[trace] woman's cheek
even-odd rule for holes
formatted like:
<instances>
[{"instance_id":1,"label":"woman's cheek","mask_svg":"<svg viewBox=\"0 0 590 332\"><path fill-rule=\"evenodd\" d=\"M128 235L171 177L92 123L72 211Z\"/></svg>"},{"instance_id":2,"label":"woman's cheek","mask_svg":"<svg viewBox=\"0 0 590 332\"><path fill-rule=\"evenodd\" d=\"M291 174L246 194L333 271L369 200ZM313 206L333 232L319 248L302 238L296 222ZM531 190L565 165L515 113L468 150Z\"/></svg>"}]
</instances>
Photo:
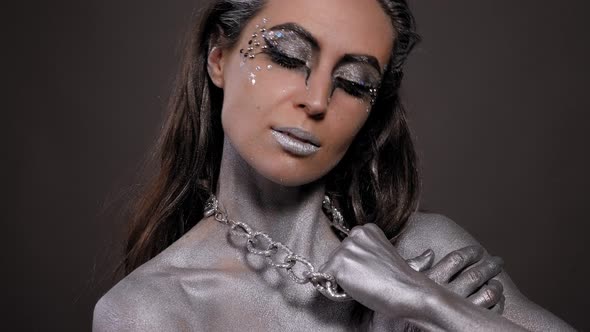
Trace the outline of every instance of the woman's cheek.
<instances>
[{"instance_id":1,"label":"woman's cheek","mask_svg":"<svg viewBox=\"0 0 590 332\"><path fill-rule=\"evenodd\" d=\"M358 101L354 100L331 105L329 112L332 112L331 125L327 132L333 133L329 136L332 138L335 153L342 155L346 152L368 119L368 114L364 109L365 105Z\"/></svg>"}]
</instances>

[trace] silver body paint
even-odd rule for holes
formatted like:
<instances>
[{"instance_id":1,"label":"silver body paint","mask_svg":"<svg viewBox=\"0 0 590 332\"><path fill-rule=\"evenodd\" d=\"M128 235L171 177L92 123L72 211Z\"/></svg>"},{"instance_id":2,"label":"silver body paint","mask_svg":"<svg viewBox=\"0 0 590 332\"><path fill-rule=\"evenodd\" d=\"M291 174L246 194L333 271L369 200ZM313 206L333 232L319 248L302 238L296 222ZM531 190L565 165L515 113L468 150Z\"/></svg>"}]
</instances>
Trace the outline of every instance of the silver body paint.
<instances>
[{"instance_id":1,"label":"silver body paint","mask_svg":"<svg viewBox=\"0 0 590 332\"><path fill-rule=\"evenodd\" d=\"M185 235L156 257L130 274L106 294L96 306L93 331L268 331L272 330L295 331L347 331L353 303L336 303L319 294L311 285L298 285L273 268L268 268L262 258L248 255L242 242L236 243L227 237L227 227L210 218L201 221ZM237 154L230 145L225 144L217 196L230 218L245 221L257 229L268 232L273 238L289 246L295 253L305 256L315 265L320 266L340 242L330 228L321 206L325 189L320 182L297 188L280 187L256 174Z\"/></svg>"},{"instance_id":2,"label":"silver body paint","mask_svg":"<svg viewBox=\"0 0 590 332\"><path fill-rule=\"evenodd\" d=\"M170 247L123 279L101 298L94 310L93 331L351 331L354 327L349 323L353 302L333 302L322 296L309 285L296 284L275 269L268 267L260 257L247 254L243 244L227 236L227 228L211 218L203 220ZM232 219L244 221L291 247L293 251L308 258L315 265L321 265L341 243L332 231L321 207L325 187L319 182L293 188L282 187L261 177L226 143L224 147L217 197ZM477 242L453 222L439 215L415 213L395 247L404 258L414 257L427 248L432 248L438 260L451 251ZM502 273L497 277L505 286L506 306L504 316L532 330L567 330L572 329L554 316L526 299L517 289L506 274ZM402 331L405 325L404 321L393 321L384 315L376 314L371 331ZM489 322L476 320L468 315L456 315L447 318L455 327L467 326L486 327ZM365 283L387 284L386 280L364 279ZM437 312L425 312L424 315L437 315ZM377 298L383 294L372 294Z\"/></svg>"},{"instance_id":3,"label":"silver body paint","mask_svg":"<svg viewBox=\"0 0 590 332\"><path fill-rule=\"evenodd\" d=\"M228 236L227 228L210 217L202 220L181 238L153 259L138 268L112 288L97 304L94 313L93 330L101 331L350 331L360 327L353 325L352 315L355 302L334 302L324 297L311 286L293 283L285 273L267 265L262 257L248 254L244 239ZM403 310L398 300L376 290L389 290L411 295L403 305L412 308L420 308L426 292L436 293L438 306L428 306L405 315L421 326L434 330L454 330L461 331L488 330L516 331L521 329L496 313L476 306L415 271L398 258L414 258L430 247L437 261L455 250L477 243L472 237L451 221L441 216L415 213L393 249L385 237L378 241L361 241L351 233L346 252L321 209L325 189L321 180L300 187L285 187L272 182L256 173L226 139L216 195L229 218L247 223L255 229L268 233L316 266L335 261L334 255L348 263L373 250L381 253L355 263L357 274L352 273L339 280L353 286L360 281L367 287L354 289L357 299L376 311L369 329L373 331L404 331L407 324L397 311ZM246 66L246 61L273 46L285 56L296 60L306 72L306 88L312 68L313 46L297 33L279 28L267 31L265 25L269 20L263 19L262 26L258 25L246 49L241 49L242 65L252 86L263 77L263 66ZM529 301L519 292L503 271L496 277L504 286L504 316L520 325L533 330L566 330L572 329L556 317ZM339 78L370 91L363 100L372 106L375 101L381 74L364 61L352 56L336 66L333 73L333 92ZM283 150L304 158L318 151L320 144L307 134L292 128L273 129L272 133ZM392 289L390 282L409 276L416 278ZM387 273L375 276L384 265ZM356 228L358 235L370 228ZM373 236L382 232L373 226Z\"/></svg>"}]
</instances>

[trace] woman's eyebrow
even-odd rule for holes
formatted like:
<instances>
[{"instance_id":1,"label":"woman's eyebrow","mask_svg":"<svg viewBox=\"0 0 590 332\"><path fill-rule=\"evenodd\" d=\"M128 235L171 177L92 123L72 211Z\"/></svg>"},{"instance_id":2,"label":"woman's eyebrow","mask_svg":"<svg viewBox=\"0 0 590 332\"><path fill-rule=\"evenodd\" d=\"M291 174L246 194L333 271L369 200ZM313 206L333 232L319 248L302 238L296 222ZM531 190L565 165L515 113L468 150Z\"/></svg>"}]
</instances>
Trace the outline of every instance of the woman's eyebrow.
<instances>
[{"instance_id":1,"label":"woman's eyebrow","mask_svg":"<svg viewBox=\"0 0 590 332\"><path fill-rule=\"evenodd\" d=\"M280 24L273 27L269 29L274 31L279 30L288 30L296 34L303 39L304 39L311 44L312 48L316 49L320 49L318 41L313 37L311 33L299 25L295 23L283 23L285 24Z\"/></svg>"},{"instance_id":2,"label":"woman's eyebrow","mask_svg":"<svg viewBox=\"0 0 590 332\"><path fill-rule=\"evenodd\" d=\"M288 30L294 33L311 44L312 48L319 50L321 49L317 40L311 33L301 26L296 23L289 22L277 25L269 29L274 31L279 30ZM364 63L369 65L375 68L381 75L381 67L377 58L371 55L351 54L347 54L339 61L338 66L346 63Z\"/></svg>"}]
</instances>

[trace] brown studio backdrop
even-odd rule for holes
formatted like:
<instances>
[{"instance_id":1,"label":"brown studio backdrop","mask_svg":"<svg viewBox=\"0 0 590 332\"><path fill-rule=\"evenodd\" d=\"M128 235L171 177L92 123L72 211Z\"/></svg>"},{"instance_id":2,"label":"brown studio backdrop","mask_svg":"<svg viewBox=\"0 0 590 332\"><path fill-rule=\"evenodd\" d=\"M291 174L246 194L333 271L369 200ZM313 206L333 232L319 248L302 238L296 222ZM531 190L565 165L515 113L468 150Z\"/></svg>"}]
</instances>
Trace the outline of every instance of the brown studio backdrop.
<instances>
[{"instance_id":1,"label":"brown studio backdrop","mask_svg":"<svg viewBox=\"0 0 590 332\"><path fill-rule=\"evenodd\" d=\"M588 306L586 233L590 160L588 156L589 126L587 87L589 48L587 15L590 4L583 0L556 2L545 0L447 1L423 0L412 3L424 41L412 56L407 67L404 93L422 163L424 182L422 208L448 215L472 233L489 251L506 259L506 268L525 294L582 330L590 327L583 315ZM6 205L4 295L8 324L22 330L89 330L94 302L112 284L100 281L116 261L122 221L115 213L125 196L138 183L135 176L158 131L166 98L176 69L178 41L199 1L61 1L57 2L23 3L13 10L8 47L10 96L4 126L3 198Z\"/></svg>"}]
</instances>

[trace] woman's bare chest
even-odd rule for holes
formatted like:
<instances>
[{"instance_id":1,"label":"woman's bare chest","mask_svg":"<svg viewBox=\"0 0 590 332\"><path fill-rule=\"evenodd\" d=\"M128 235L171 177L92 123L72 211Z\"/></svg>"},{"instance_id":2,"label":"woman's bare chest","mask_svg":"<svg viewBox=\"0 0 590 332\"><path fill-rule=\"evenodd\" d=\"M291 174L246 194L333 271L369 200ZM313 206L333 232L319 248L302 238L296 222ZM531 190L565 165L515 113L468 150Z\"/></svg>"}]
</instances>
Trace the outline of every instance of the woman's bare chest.
<instances>
[{"instance_id":1,"label":"woman's bare chest","mask_svg":"<svg viewBox=\"0 0 590 332\"><path fill-rule=\"evenodd\" d=\"M262 331L278 329L288 331L348 331L353 330L353 308L360 306L355 302L335 302L321 295L310 283L304 284L294 283L286 269L269 265L266 257L248 252L245 243L231 239L226 234L211 234L203 245L185 250L182 245L161 259L171 258L168 265L173 280L175 297L181 300L183 310L175 310L191 330L213 330L234 331L253 330ZM317 268L327 257L334 246L338 245L337 239L329 246L297 251ZM295 274L300 276L307 267L299 262L292 268ZM274 257L275 262L281 261L281 257Z\"/></svg>"},{"instance_id":2,"label":"woman's bare chest","mask_svg":"<svg viewBox=\"0 0 590 332\"><path fill-rule=\"evenodd\" d=\"M184 298L183 320L194 330L242 331L247 330L265 331L270 330L297 331L309 330L316 331L351 331L351 319L354 302L334 302L320 294L309 284L302 285L296 284L276 270L262 270L255 272L240 270L201 271L184 280L180 280L176 288L179 298Z\"/></svg>"}]
</instances>

